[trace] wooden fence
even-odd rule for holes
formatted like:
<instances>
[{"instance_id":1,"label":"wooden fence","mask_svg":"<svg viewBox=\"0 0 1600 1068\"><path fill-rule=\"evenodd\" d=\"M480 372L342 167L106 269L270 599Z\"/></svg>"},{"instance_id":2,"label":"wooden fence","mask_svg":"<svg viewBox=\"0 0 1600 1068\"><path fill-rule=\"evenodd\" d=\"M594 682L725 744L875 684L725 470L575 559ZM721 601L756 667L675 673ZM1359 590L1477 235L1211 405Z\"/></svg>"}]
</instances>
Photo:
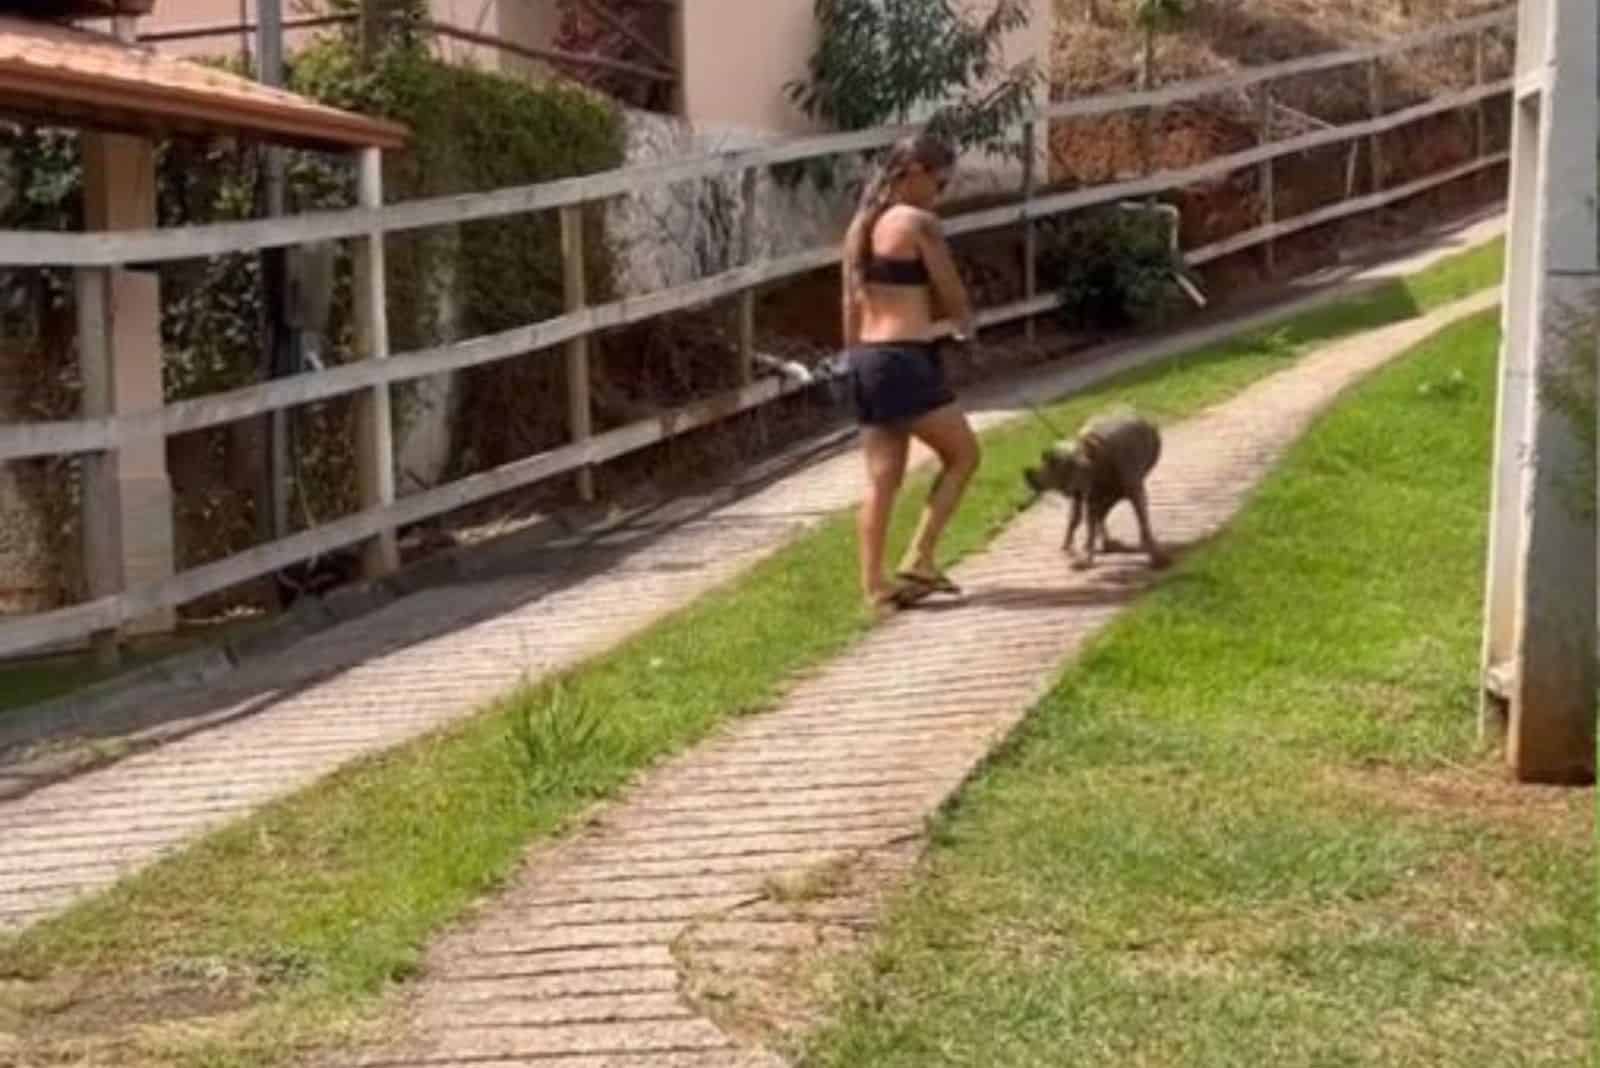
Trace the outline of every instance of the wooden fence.
<instances>
[{"instance_id":1,"label":"wooden fence","mask_svg":"<svg viewBox=\"0 0 1600 1068\"><path fill-rule=\"evenodd\" d=\"M102 285L109 269L341 239L357 241L356 310L361 361L136 412L93 418L0 426L0 461L67 455L103 456L135 440L177 435L336 397L355 395L361 403L357 447L361 511L138 588L91 591L88 602L0 623L0 656L114 631L124 624L337 549L362 544L370 574L396 566L396 529L554 476L575 473L806 388L800 382L752 374L754 288L838 263L837 247L819 248L764 261L751 259L747 216L741 265L685 285L594 306L583 290L581 208L685 180L742 177L748 194L763 167L882 148L908 131L897 127L810 138L491 192L382 205L377 151L362 154L359 207L263 220L158 230L87 233L0 232L0 266L71 268L84 288ZM1186 263L1197 266L1320 225L1378 209L1506 162L1507 154L1486 151L1483 106L1516 88L1513 79L1487 80L1483 60L1486 35L1515 25L1515 10L1505 9L1386 42L1143 91L1064 101L1041 109L1021 127L1027 149L1020 197L1011 204L952 217L946 227L953 235L1023 226L1030 255L1023 299L979 312L980 326L1029 319L1060 307L1058 295L1037 292L1032 260L1035 221L1084 208L1158 194L1257 167L1263 180L1264 215L1257 226L1186 253ZM1386 114L1376 92L1371 118L1263 143L1201 164L1101 186L1041 195L1033 169L1040 122L1144 111L1255 88L1270 102L1274 81L1383 60L1417 48L1475 38L1478 58L1475 85ZM388 352L382 261L383 235L552 210L561 212L567 304L564 314L503 332L402 354ZM569 370L569 444L398 499L394 488L389 386L560 346ZM727 298L739 299L741 386L661 415L596 434L590 431L586 340L595 333ZM1476 158L1449 170L1289 218L1274 217L1273 161L1312 150L1376 137L1434 115L1478 109ZM92 338L97 324L85 322L79 328Z\"/></svg>"}]
</instances>

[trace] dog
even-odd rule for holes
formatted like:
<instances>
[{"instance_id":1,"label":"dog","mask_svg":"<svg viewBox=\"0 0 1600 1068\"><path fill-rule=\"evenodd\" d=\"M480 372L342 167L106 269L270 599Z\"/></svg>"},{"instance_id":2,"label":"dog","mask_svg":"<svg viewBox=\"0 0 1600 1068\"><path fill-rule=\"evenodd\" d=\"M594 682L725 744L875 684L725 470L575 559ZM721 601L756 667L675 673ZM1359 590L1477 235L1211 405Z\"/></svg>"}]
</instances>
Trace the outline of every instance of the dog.
<instances>
[{"instance_id":1,"label":"dog","mask_svg":"<svg viewBox=\"0 0 1600 1068\"><path fill-rule=\"evenodd\" d=\"M1105 534L1105 520L1110 511L1124 499L1134 508L1140 529L1141 546L1153 568L1167 567L1169 558L1152 535L1145 481L1161 457L1161 433L1151 422L1130 410L1118 410L1095 416L1081 429L1074 442L1060 442L1041 454L1041 465L1024 469L1023 479L1035 495L1054 490L1071 500L1070 516L1062 551L1071 553L1079 525L1088 519L1084 552L1074 560L1074 569L1082 570L1093 566L1097 544L1101 552L1132 551Z\"/></svg>"}]
</instances>

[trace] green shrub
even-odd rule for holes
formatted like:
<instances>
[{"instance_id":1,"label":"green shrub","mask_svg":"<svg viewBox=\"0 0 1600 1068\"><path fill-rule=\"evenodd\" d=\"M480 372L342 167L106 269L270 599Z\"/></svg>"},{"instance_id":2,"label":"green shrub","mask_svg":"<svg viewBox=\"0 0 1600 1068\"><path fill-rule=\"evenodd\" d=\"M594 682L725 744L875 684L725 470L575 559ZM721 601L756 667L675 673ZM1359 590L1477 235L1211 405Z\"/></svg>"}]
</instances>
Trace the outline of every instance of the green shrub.
<instances>
[{"instance_id":1,"label":"green shrub","mask_svg":"<svg viewBox=\"0 0 1600 1068\"><path fill-rule=\"evenodd\" d=\"M1180 267L1171 250L1168 220L1154 213L1109 207L1059 216L1039 223L1038 275L1040 290L1059 292L1063 301L1059 317L1068 328L1116 329L1161 318L1179 292L1173 273Z\"/></svg>"}]
</instances>

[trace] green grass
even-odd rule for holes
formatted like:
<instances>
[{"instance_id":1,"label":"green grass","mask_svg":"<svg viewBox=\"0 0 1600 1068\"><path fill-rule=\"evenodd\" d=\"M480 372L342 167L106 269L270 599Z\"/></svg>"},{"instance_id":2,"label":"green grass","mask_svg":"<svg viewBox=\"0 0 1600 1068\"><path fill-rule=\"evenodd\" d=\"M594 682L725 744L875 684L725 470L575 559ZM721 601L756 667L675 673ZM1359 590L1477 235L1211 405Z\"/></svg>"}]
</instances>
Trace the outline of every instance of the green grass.
<instances>
[{"instance_id":1,"label":"green grass","mask_svg":"<svg viewBox=\"0 0 1600 1068\"><path fill-rule=\"evenodd\" d=\"M118 667L103 667L96 664L90 654L75 654L35 658L0 665L0 714L71 693L184 648L182 643L170 640L157 644L137 647Z\"/></svg>"},{"instance_id":2,"label":"green grass","mask_svg":"<svg viewBox=\"0 0 1600 1068\"><path fill-rule=\"evenodd\" d=\"M766 707L793 673L841 651L868 626L859 609L852 519L841 515L764 562L729 588L707 595L623 647L434 736L359 763L192 846L0 947L0 975L27 979L9 995L0 982L0 1032L11 1028L40 1062L63 1058L61 1013L41 1010L57 987L97 982L126 1019L153 1027L118 1052L121 1060L209 1066L276 1064L294 1056L296 1043L335 1039L389 982L411 975L430 937L511 871L529 842L558 832L653 761L693 743L722 721ZM1198 351L1050 409L1051 420L1069 429L1103 404L1127 400L1165 420L1222 400L1323 342L1408 317L1498 282L1502 255L1498 242L1364 299L1307 315L1269 333ZM1046 443L1045 431L1028 419L985 436L985 463L946 539L952 560L983 546L1027 500L1019 472ZM928 481L914 479L896 516L893 538L904 540ZM191 995L199 987L230 992L221 1007L195 1013ZM128 992L153 987L170 992L165 1000ZM127 1041L127 1030L114 1030L96 1041Z\"/></svg>"},{"instance_id":3,"label":"green grass","mask_svg":"<svg viewBox=\"0 0 1600 1068\"><path fill-rule=\"evenodd\" d=\"M123 642L119 664L112 666L100 665L90 652L63 653L15 660L0 664L0 714L73 693L95 684L153 663L221 640L255 625L254 620L241 620L163 635L140 636Z\"/></svg>"},{"instance_id":4,"label":"green grass","mask_svg":"<svg viewBox=\"0 0 1600 1068\"><path fill-rule=\"evenodd\" d=\"M1523 790L1505 783L1476 750L1476 677L1497 338L1492 314L1450 329L1361 387L1301 441L1232 526L1090 645L1010 743L939 820L925 878L898 899L875 949L849 967L838 1018L810 1043L807 1066L1274 1066L1585 1065L1593 1037L1588 982L1595 951L1591 792Z\"/></svg>"}]
</instances>

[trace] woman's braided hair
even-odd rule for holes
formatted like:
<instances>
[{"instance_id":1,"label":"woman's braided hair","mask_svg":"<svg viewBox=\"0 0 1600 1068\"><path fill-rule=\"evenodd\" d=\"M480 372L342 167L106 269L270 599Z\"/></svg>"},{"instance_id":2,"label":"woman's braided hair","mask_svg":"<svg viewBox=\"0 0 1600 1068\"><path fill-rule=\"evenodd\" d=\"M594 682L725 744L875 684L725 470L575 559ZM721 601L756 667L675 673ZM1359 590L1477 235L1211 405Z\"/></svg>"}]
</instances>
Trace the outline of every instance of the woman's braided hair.
<instances>
[{"instance_id":1,"label":"woman's braided hair","mask_svg":"<svg viewBox=\"0 0 1600 1068\"><path fill-rule=\"evenodd\" d=\"M885 212L893 205L892 198L896 184L915 163L930 171L945 170L954 163L955 153L948 143L933 134L922 133L907 137L895 143L863 190L849 237L842 258L851 289L859 291L864 282L864 273L871 257L871 237L877 223Z\"/></svg>"}]
</instances>

